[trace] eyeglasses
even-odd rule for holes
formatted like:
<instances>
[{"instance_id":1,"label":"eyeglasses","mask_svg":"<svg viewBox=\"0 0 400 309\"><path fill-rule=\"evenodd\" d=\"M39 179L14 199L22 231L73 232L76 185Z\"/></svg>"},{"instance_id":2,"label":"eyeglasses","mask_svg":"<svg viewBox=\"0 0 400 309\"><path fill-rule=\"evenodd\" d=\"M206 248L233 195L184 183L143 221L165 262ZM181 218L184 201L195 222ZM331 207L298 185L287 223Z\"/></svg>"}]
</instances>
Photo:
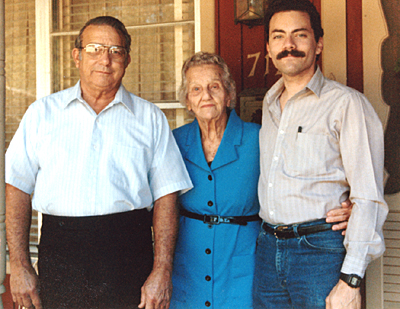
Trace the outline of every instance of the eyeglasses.
<instances>
[{"instance_id":1,"label":"eyeglasses","mask_svg":"<svg viewBox=\"0 0 400 309\"><path fill-rule=\"evenodd\" d=\"M98 44L90 43L92 44L87 44L86 47L80 49L84 49L88 55L94 59L97 59L101 57L107 49L109 55L110 55L113 60L118 61L124 60L126 54L126 50L124 47L120 46L114 46Z\"/></svg>"}]
</instances>

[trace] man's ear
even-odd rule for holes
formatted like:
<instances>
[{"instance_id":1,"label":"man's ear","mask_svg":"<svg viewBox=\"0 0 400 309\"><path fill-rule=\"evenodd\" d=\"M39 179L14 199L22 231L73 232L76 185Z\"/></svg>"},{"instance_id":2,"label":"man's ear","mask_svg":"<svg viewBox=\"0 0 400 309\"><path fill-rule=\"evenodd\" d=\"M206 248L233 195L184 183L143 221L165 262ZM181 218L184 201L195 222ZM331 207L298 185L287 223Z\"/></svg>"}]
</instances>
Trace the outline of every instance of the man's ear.
<instances>
[{"instance_id":1,"label":"man's ear","mask_svg":"<svg viewBox=\"0 0 400 309\"><path fill-rule=\"evenodd\" d=\"M270 59L271 57L269 53L269 45L267 41L266 46L267 55L269 56Z\"/></svg>"},{"instance_id":2,"label":"man's ear","mask_svg":"<svg viewBox=\"0 0 400 309\"><path fill-rule=\"evenodd\" d=\"M317 55L321 54L323 50L323 37L320 37L317 43L316 54Z\"/></svg>"},{"instance_id":3,"label":"man's ear","mask_svg":"<svg viewBox=\"0 0 400 309\"><path fill-rule=\"evenodd\" d=\"M72 51L72 56L74 61L77 68L79 68L81 59L80 58L80 50L78 48L74 48Z\"/></svg>"},{"instance_id":4,"label":"man's ear","mask_svg":"<svg viewBox=\"0 0 400 309\"><path fill-rule=\"evenodd\" d=\"M128 54L125 64L125 70L127 68L131 61L131 59L130 54Z\"/></svg>"}]
</instances>

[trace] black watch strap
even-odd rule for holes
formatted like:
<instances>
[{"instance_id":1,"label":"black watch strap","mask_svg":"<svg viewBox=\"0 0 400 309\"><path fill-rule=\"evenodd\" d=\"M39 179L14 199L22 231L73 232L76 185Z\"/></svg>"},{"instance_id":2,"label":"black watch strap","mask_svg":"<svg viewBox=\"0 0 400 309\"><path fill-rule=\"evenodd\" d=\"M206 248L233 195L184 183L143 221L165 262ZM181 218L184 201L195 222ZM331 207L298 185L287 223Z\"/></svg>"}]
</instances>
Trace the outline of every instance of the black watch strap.
<instances>
[{"instance_id":1,"label":"black watch strap","mask_svg":"<svg viewBox=\"0 0 400 309\"><path fill-rule=\"evenodd\" d=\"M360 287L362 279L361 277L355 274L347 274L341 273L340 275L340 279L347 283L350 287L355 288L356 288Z\"/></svg>"}]
</instances>

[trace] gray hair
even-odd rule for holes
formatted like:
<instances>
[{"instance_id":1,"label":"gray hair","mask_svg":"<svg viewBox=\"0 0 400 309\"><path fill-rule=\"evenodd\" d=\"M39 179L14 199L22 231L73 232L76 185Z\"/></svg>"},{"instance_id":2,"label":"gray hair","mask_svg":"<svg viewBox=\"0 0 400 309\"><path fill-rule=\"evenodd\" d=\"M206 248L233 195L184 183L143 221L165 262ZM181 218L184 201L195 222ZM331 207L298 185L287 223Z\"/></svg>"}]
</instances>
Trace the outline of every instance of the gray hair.
<instances>
[{"instance_id":1,"label":"gray hair","mask_svg":"<svg viewBox=\"0 0 400 309\"><path fill-rule=\"evenodd\" d=\"M178 94L180 102L182 105L186 106L187 96L188 95L187 82L186 74L189 68L197 66L206 65L217 65L222 71L222 81L224 88L227 93L230 100L230 108L234 108L236 101L236 89L235 82L232 77L229 69L226 63L221 56L213 53L199 52L194 55L186 60L183 65L182 70L182 79Z\"/></svg>"},{"instance_id":2,"label":"gray hair","mask_svg":"<svg viewBox=\"0 0 400 309\"><path fill-rule=\"evenodd\" d=\"M123 23L119 20L118 19L111 16L98 16L98 17L91 19L84 25L80 31L78 36L75 41L75 48L82 49L82 35L84 31L87 27L91 25L95 25L99 26L104 25L110 26L115 29L124 40L124 46L128 54L130 53L131 39L131 37L125 27Z\"/></svg>"}]
</instances>

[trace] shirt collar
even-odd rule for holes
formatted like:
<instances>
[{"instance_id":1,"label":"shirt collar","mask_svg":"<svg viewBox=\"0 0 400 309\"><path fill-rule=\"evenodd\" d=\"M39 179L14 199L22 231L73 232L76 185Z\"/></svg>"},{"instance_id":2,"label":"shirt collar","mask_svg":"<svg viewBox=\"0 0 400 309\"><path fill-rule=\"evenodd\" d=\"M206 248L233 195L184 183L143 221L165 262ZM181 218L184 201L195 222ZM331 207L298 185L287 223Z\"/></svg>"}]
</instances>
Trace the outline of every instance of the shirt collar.
<instances>
[{"instance_id":1,"label":"shirt collar","mask_svg":"<svg viewBox=\"0 0 400 309\"><path fill-rule=\"evenodd\" d=\"M316 94L319 98L320 96L324 82L324 77L318 65L317 68L317 69L311 80L309 82L306 87Z\"/></svg>"},{"instance_id":2,"label":"shirt collar","mask_svg":"<svg viewBox=\"0 0 400 309\"><path fill-rule=\"evenodd\" d=\"M114 105L121 103L123 105L133 114L134 114L134 103L132 98L129 94L129 93L122 84L121 84L112 102L110 102L106 108L110 108ZM76 85L69 89L69 91L67 94L65 102L63 102L65 108L70 105L71 102L78 101L87 104L82 97L81 92L80 81L78 81Z\"/></svg>"},{"instance_id":3,"label":"shirt collar","mask_svg":"<svg viewBox=\"0 0 400 309\"><path fill-rule=\"evenodd\" d=\"M311 90L314 94L315 93L319 98L321 93L324 82L324 77L319 67L318 65L317 69L311 80L309 82L301 92L305 91L307 89ZM273 102L277 102L277 99L281 94L284 88L284 85L283 78L280 78L271 88L268 92L266 98L269 105L273 104Z\"/></svg>"}]
</instances>

